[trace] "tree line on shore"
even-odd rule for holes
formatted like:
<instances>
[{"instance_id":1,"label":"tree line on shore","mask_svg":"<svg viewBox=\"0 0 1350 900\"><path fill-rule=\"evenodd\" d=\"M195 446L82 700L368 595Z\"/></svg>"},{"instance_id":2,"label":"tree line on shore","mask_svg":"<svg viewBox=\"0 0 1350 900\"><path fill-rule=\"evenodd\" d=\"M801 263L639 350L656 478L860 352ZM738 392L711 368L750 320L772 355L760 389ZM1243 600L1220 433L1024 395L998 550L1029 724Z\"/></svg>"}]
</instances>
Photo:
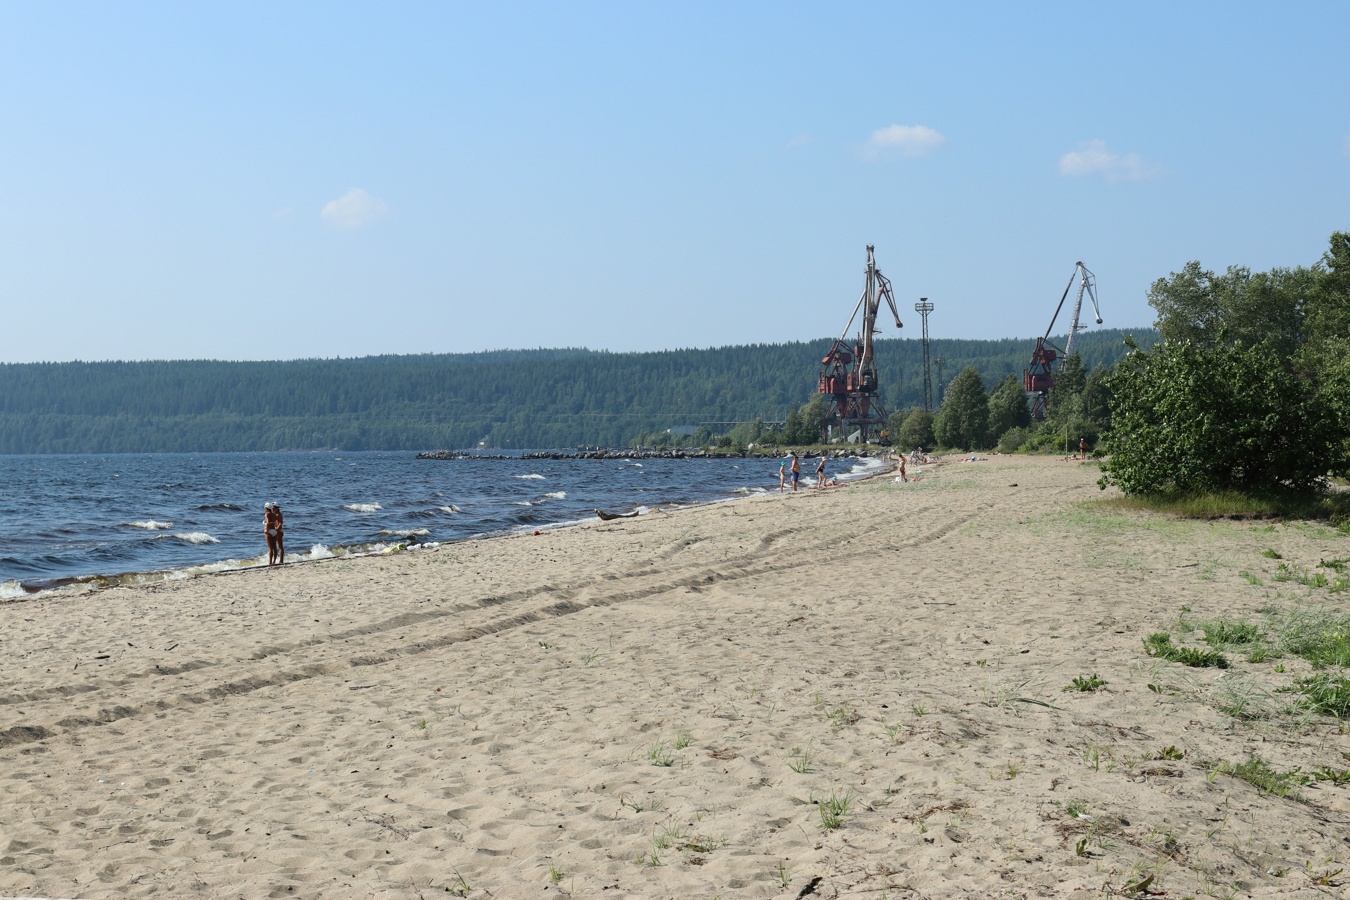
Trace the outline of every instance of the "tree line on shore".
<instances>
[{"instance_id":1,"label":"tree line on shore","mask_svg":"<svg viewBox=\"0 0 1350 900\"><path fill-rule=\"evenodd\" d=\"M668 429L702 430L700 445L725 436L735 422L784 422L815 389L820 361L831 340L640 353L612 353L575 348L272 362L176 361L0 364L0 453L185 452L319 449L360 450L426 450L483 446L507 449L631 445L646 436L670 436ZM972 365L990 379L1021 371L1031 351L1032 340L941 340L932 341L931 356L943 359L948 374ZM922 345L914 339L885 339L876 343L885 402L893 408L918 403L922 392ZM1124 355L1120 332L1104 331L1079 335L1085 360L1110 363Z\"/></svg>"}]
</instances>

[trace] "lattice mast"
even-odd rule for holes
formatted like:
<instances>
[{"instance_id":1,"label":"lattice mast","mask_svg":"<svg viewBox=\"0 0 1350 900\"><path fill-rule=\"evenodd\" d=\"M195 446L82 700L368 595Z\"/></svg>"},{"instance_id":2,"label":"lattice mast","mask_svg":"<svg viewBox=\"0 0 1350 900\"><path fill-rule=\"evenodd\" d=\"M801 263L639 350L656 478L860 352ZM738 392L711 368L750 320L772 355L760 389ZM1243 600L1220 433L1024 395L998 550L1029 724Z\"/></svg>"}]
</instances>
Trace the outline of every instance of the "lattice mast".
<instances>
[{"instance_id":1,"label":"lattice mast","mask_svg":"<svg viewBox=\"0 0 1350 900\"><path fill-rule=\"evenodd\" d=\"M930 346L928 326L928 315L934 310L934 305L924 296L914 307L916 311L920 313L922 322L923 388L924 412L932 412L932 383L930 359Z\"/></svg>"},{"instance_id":2,"label":"lattice mast","mask_svg":"<svg viewBox=\"0 0 1350 900\"><path fill-rule=\"evenodd\" d=\"M817 392L830 397L825 424L839 428L840 435L847 439L855 429L863 441L874 439L885 429L888 415L877 395L879 387L875 358L876 319L883 297L893 314L897 329L903 327L894 298L891 283L875 265L873 245L866 245L867 261L864 290L843 330L823 359ZM845 337L862 312L859 332L851 346L845 342Z\"/></svg>"}]
</instances>

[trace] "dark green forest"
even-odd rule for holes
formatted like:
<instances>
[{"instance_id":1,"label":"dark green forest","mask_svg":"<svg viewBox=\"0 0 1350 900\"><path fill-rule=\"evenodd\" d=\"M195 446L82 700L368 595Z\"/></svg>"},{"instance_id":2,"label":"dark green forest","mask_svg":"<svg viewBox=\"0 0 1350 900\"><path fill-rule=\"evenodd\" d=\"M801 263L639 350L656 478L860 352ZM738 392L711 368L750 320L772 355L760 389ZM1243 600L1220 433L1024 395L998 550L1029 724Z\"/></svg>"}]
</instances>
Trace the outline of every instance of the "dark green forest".
<instances>
[{"instance_id":1,"label":"dark green forest","mask_svg":"<svg viewBox=\"0 0 1350 900\"><path fill-rule=\"evenodd\" d=\"M738 421L781 421L814 395L820 360L831 341L632 353L564 349L261 362L192 361L78 362L0 365L0 453L198 452L305 449L386 450L570 447L580 445L626 446L642 435L684 425L706 425L716 435ZM1010 339L997 341L935 340L929 353L944 364L933 369L935 405L944 385L969 365L976 367L989 384L1024 369L1035 341ZM891 410L922 405L922 343L891 338L877 343L884 402ZM1080 333L1074 343L1087 368L1115 363L1125 352L1121 330ZM1157 338L1152 329L1137 329L1134 340L1148 346Z\"/></svg>"}]
</instances>

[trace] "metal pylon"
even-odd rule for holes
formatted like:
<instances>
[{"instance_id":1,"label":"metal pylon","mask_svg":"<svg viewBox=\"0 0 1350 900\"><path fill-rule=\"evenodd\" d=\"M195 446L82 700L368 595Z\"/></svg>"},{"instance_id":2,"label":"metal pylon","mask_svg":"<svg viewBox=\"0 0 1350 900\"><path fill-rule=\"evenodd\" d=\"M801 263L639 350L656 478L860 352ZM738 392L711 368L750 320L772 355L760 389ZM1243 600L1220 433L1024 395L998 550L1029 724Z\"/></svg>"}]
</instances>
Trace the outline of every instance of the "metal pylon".
<instances>
[{"instance_id":1,"label":"metal pylon","mask_svg":"<svg viewBox=\"0 0 1350 900\"><path fill-rule=\"evenodd\" d=\"M932 385L930 361L930 347L928 325L928 315L934 308L934 304L929 302L927 298L920 298L920 302L916 303L914 307L916 311L920 313L922 321L923 382L924 411L932 412Z\"/></svg>"}]
</instances>

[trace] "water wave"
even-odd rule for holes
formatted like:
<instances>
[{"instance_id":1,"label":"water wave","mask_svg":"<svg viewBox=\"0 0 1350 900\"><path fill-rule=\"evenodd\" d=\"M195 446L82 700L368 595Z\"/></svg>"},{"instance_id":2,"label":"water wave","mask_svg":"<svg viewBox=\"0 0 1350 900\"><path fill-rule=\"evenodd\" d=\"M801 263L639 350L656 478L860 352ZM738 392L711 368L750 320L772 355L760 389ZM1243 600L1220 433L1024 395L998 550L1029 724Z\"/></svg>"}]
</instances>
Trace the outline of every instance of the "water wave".
<instances>
[{"instance_id":1,"label":"water wave","mask_svg":"<svg viewBox=\"0 0 1350 900\"><path fill-rule=\"evenodd\" d=\"M460 508L453 504L437 507L440 511L453 514L462 512Z\"/></svg>"},{"instance_id":2,"label":"water wave","mask_svg":"<svg viewBox=\"0 0 1350 900\"><path fill-rule=\"evenodd\" d=\"M152 520L122 523L123 527L128 527L156 531L167 530L173 527L174 522L168 522Z\"/></svg>"},{"instance_id":3,"label":"water wave","mask_svg":"<svg viewBox=\"0 0 1350 900\"><path fill-rule=\"evenodd\" d=\"M430 534L430 529L424 528L413 528L409 529L382 529L377 534L401 537L418 537L425 536Z\"/></svg>"},{"instance_id":4,"label":"water wave","mask_svg":"<svg viewBox=\"0 0 1350 900\"><path fill-rule=\"evenodd\" d=\"M566 499L567 495L566 491L558 491L554 492L550 492L543 495L544 498L553 499Z\"/></svg>"},{"instance_id":5,"label":"water wave","mask_svg":"<svg viewBox=\"0 0 1350 900\"><path fill-rule=\"evenodd\" d=\"M512 478L534 480L544 480L545 476L541 474L533 473L529 474L512 476Z\"/></svg>"},{"instance_id":6,"label":"water wave","mask_svg":"<svg viewBox=\"0 0 1350 900\"><path fill-rule=\"evenodd\" d=\"M185 533L176 533L169 535L158 535L155 540L173 539L196 545L213 544L221 543L218 539L211 535L204 532L189 532Z\"/></svg>"},{"instance_id":7,"label":"water wave","mask_svg":"<svg viewBox=\"0 0 1350 900\"><path fill-rule=\"evenodd\" d=\"M209 504L199 505L196 509L200 511L217 510L242 511L244 508L238 505L230 503L219 503L215 504Z\"/></svg>"},{"instance_id":8,"label":"water wave","mask_svg":"<svg viewBox=\"0 0 1350 900\"><path fill-rule=\"evenodd\" d=\"M350 511L360 513L368 513L377 511L384 508L378 503L360 503L343 505L343 508Z\"/></svg>"},{"instance_id":9,"label":"water wave","mask_svg":"<svg viewBox=\"0 0 1350 900\"><path fill-rule=\"evenodd\" d=\"M29 592L26 590L21 582L16 580L0 582L0 602L27 596Z\"/></svg>"}]
</instances>

